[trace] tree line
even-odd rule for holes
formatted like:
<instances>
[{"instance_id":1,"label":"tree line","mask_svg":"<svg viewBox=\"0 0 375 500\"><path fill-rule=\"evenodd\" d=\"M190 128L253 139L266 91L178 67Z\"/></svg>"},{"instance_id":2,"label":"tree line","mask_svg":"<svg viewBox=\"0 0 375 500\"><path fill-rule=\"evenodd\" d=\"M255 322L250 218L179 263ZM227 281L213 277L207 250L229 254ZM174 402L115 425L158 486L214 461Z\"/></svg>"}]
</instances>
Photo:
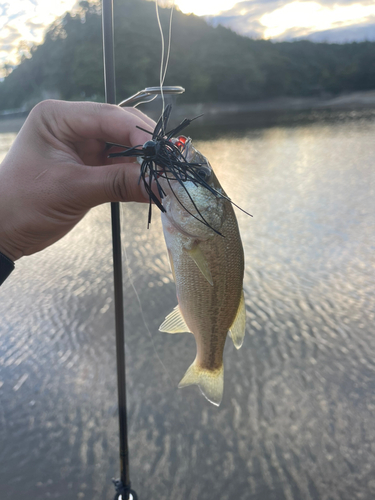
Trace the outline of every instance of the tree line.
<instances>
[{"instance_id":1,"label":"tree line","mask_svg":"<svg viewBox=\"0 0 375 500\"><path fill-rule=\"evenodd\" d=\"M183 14L176 9L173 17L171 51L165 85L181 85L187 89L180 101L193 102L248 101L285 96L312 96L375 89L375 42L331 44L300 41L275 43L267 40L254 40L241 36L222 26L213 27L197 16ZM0 110L30 106L49 95L68 100L103 100L104 94L101 15L98 2L82 1L75 15L68 13L50 26L42 44L34 46L31 50L0 84ZM160 32L156 20L154 3L146 0L115 0L115 48L117 96L119 101L145 87L159 85L161 50ZM168 33L169 9L159 9L164 33Z\"/></svg>"}]
</instances>

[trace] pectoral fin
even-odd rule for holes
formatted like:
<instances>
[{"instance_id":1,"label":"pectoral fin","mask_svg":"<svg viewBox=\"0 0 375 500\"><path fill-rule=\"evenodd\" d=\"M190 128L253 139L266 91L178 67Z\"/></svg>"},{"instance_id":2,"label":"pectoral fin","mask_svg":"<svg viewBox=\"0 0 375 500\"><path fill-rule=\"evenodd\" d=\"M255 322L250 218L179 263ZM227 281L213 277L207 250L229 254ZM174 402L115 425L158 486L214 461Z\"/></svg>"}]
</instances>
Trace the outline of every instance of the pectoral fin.
<instances>
[{"instance_id":1,"label":"pectoral fin","mask_svg":"<svg viewBox=\"0 0 375 500\"><path fill-rule=\"evenodd\" d=\"M174 265L174 264L171 251L168 248L168 256L169 258L170 266L172 273L174 281L176 282L175 272Z\"/></svg>"},{"instance_id":2,"label":"pectoral fin","mask_svg":"<svg viewBox=\"0 0 375 500\"><path fill-rule=\"evenodd\" d=\"M236 316L232 325L229 330L229 334L232 339L235 346L238 350L242 346L245 334L246 320L246 315L244 295L243 289L242 291L240 302Z\"/></svg>"},{"instance_id":3,"label":"pectoral fin","mask_svg":"<svg viewBox=\"0 0 375 500\"><path fill-rule=\"evenodd\" d=\"M160 331L172 334L186 332L191 332L185 321L180 311L179 305L177 305L170 314L166 317L164 321L159 328L159 332Z\"/></svg>"},{"instance_id":4,"label":"pectoral fin","mask_svg":"<svg viewBox=\"0 0 375 500\"><path fill-rule=\"evenodd\" d=\"M196 244L193 248L187 251L189 255L194 261L208 282L213 286L213 282L211 273L209 267L208 263L198 244Z\"/></svg>"}]
</instances>

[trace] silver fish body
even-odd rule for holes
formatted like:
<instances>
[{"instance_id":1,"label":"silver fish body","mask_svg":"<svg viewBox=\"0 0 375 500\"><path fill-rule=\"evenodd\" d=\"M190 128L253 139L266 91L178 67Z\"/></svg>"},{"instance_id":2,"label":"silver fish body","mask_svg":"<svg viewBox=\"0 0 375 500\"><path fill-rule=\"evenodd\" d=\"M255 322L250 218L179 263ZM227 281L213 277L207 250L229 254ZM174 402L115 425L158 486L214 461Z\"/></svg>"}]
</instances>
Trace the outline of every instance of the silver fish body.
<instances>
[{"instance_id":1,"label":"silver fish body","mask_svg":"<svg viewBox=\"0 0 375 500\"><path fill-rule=\"evenodd\" d=\"M213 193L201 185L188 181L181 184L174 180L168 182L164 179L162 185L166 195L163 199L163 205L166 211L162 216L163 229L177 292L178 305L166 319L159 329L168 333L193 332L196 341L197 351L195 360L181 381L179 387L197 384L206 398L215 405L220 405L223 392L223 351L228 332L230 333L236 347L240 348L244 339L246 317L243 293L244 255L237 222L232 205L228 200L208 162L192 145L188 144L187 155L189 161L201 162L206 182L217 191Z\"/></svg>"}]
</instances>

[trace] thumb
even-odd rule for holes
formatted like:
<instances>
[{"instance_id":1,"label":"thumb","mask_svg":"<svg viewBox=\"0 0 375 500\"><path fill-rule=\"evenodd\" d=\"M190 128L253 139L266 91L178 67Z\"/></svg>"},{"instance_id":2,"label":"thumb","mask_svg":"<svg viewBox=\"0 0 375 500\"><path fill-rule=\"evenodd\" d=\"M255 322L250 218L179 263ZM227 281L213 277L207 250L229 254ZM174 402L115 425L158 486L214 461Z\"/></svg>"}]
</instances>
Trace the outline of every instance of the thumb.
<instances>
[{"instance_id":1,"label":"thumb","mask_svg":"<svg viewBox=\"0 0 375 500\"><path fill-rule=\"evenodd\" d=\"M89 171L79 188L81 201L87 209L108 202L131 202L129 201L148 203L149 199L142 180L139 181L140 175L140 166L136 163L117 163L115 164L96 167L87 167Z\"/></svg>"}]
</instances>

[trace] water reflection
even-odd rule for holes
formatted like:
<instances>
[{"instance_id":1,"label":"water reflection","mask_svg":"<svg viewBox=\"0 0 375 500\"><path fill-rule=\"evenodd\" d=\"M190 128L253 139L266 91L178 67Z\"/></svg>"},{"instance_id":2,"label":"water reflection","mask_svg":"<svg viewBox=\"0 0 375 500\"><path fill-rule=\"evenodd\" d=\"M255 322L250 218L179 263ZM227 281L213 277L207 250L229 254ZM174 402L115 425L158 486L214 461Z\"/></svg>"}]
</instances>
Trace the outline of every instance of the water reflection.
<instances>
[{"instance_id":1,"label":"water reflection","mask_svg":"<svg viewBox=\"0 0 375 500\"><path fill-rule=\"evenodd\" d=\"M375 441L375 340L374 336L375 284L374 190L375 122L373 115L357 113L355 117L348 114L337 120L327 119L259 129L247 128L244 116L240 126L224 133L214 129L189 129L198 147L210 160L222 184L234 201L254 215L252 219L237 211L246 255L245 291L249 333L240 352L228 343L225 354L225 387L223 403L219 410L206 403L195 386L178 391L176 385L195 355L192 335L172 336L158 332L158 325L177 303L156 209L151 229L146 231L147 208L129 204L124 208L123 241L130 270L142 307L145 325L134 290L127 279L125 286L131 462L133 485L141 498L205 500L370 499L375 495L374 465ZM0 484L2 500L11 500L27 493L35 499L56 498L112 499L113 493L110 478L118 473L115 357L109 207L94 209L65 239L42 253L20 261L14 274L0 289L2 312L0 323ZM3 151L10 139L0 136Z\"/></svg>"}]
</instances>

